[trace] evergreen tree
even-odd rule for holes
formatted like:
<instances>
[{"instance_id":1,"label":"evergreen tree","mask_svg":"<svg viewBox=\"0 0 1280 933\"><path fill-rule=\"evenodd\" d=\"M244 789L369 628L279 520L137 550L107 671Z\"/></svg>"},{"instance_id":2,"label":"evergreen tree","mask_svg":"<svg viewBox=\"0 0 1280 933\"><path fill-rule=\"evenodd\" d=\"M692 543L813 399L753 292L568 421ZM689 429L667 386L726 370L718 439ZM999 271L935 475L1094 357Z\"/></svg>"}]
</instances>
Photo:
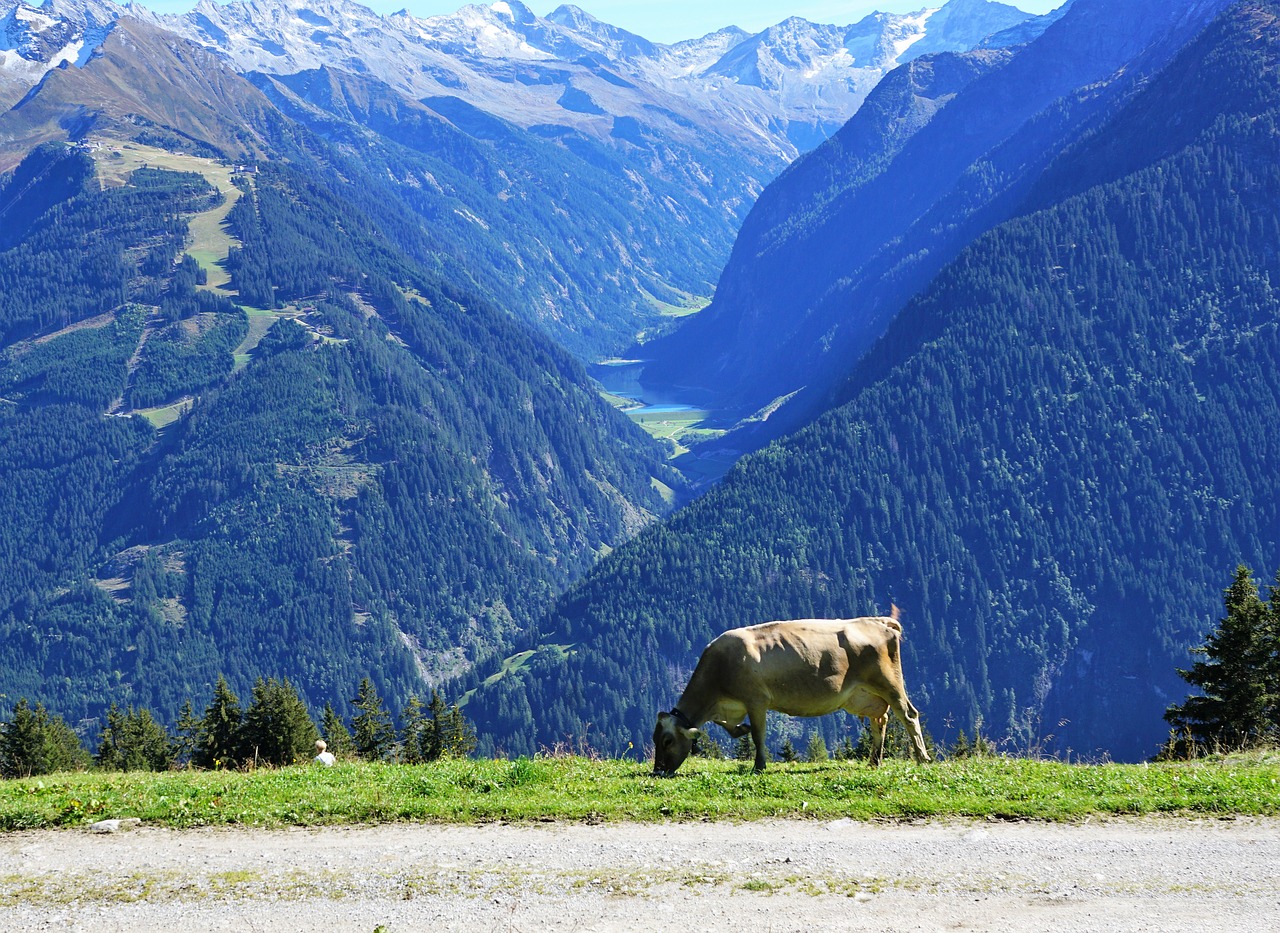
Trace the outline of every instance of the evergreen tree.
<instances>
[{"instance_id":1,"label":"evergreen tree","mask_svg":"<svg viewBox=\"0 0 1280 933\"><path fill-rule=\"evenodd\" d=\"M366 676L360 683L353 705L357 711L352 723L353 740L356 753L365 760L379 760L386 757L395 739L395 732L391 717L371 680Z\"/></svg>"},{"instance_id":2,"label":"evergreen tree","mask_svg":"<svg viewBox=\"0 0 1280 933\"><path fill-rule=\"evenodd\" d=\"M330 703L326 702L322 715L321 726L321 733L327 744L327 750L340 760L353 758L355 754L354 744L350 731Z\"/></svg>"},{"instance_id":3,"label":"evergreen tree","mask_svg":"<svg viewBox=\"0 0 1280 933\"><path fill-rule=\"evenodd\" d=\"M42 704L31 707L27 699L22 697L16 705L9 721L0 725L0 776L11 778L26 777L85 767L87 756L73 730L59 717L50 717Z\"/></svg>"},{"instance_id":4,"label":"evergreen tree","mask_svg":"<svg viewBox=\"0 0 1280 933\"><path fill-rule=\"evenodd\" d=\"M242 747L240 743L240 727L242 719L242 712L239 699L221 674L215 684L214 695L201 720L196 748L193 757L193 763L202 768L222 768L235 767L242 758Z\"/></svg>"},{"instance_id":5,"label":"evergreen tree","mask_svg":"<svg viewBox=\"0 0 1280 933\"><path fill-rule=\"evenodd\" d=\"M1277 624L1276 587L1272 588L1270 606L1262 601L1251 570L1242 565L1237 568L1233 582L1224 594L1225 614L1203 645L1192 650L1203 658L1178 674L1202 692L1168 708L1164 718L1175 728L1174 742L1189 740L1199 747L1249 748L1280 736L1280 681L1276 676L1280 628Z\"/></svg>"},{"instance_id":6,"label":"evergreen tree","mask_svg":"<svg viewBox=\"0 0 1280 933\"><path fill-rule=\"evenodd\" d=\"M240 741L246 755L251 757L254 762L280 767L308 760L312 757L318 732L308 713L305 703L287 678L281 681L259 678L255 683L252 702L244 715L240 730Z\"/></svg>"},{"instance_id":7,"label":"evergreen tree","mask_svg":"<svg viewBox=\"0 0 1280 933\"><path fill-rule=\"evenodd\" d=\"M794 762L799 760L800 756L789 737L784 739L779 751L779 759L785 762Z\"/></svg>"},{"instance_id":8,"label":"evergreen tree","mask_svg":"<svg viewBox=\"0 0 1280 933\"><path fill-rule=\"evenodd\" d=\"M191 701L188 697L183 704L176 723L175 736L173 741L175 763L185 767L191 764L198 741L200 731L201 721L195 715Z\"/></svg>"},{"instance_id":9,"label":"evergreen tree","mask_svg":"<svg viewBox=\"0 0 1280 933\"><path fill-rule=\"evenodd\" d=\"M426 752L432 731L430 722L425 713L421 700L415 695L410 695L402 714L403 727L400 743L400 760L406 763L415 764L427 761Z\"/></svg>"},{"instance_id":10,"label":"evergreen tree","mask_svg":"<svg viewBox=\"0 0 1280 933\"><path fill-rule=\"evenodd\" d=\"M820 732L814 731L810 736L805 755L805 759L810 762L816 762L827 761L830 757L824 740Z\"/></svg>"},{"instance_id":11,"label":"evergreen tree","mask_svg":"<svg viewBox=\"0 0 1280 933\"><path fill-rule=\"evenodd\" d=\"M435 735L439 751L438 757L455 758L463 758L469 756L476 749L477 739L474 727L466 718L459 707L455 704L447 708L439 719L433 719Z\"/></svg>"},{"instance_id":12,"label":"evergreen tree","mask_svg":"<svg viewBox=\"0 0 1280 933\"><path fill-rule=\"evenodd\" d=\"M79 736L61 716L47 716L45 723L45 760L50 772L84 770L90 764L90 757Z\"/></svg>"},{"instance_id":13,"label":"evergreen tree","mask_svg":"<svg viewBox=\"0 0 1280 933\"><path fill-rule=\"evenodd\" d=\"M754 761L755 753L754 742L750 734L744 734L735 741L734 750L734 756L736 760L743 761Z\"/></svg>"},{"instance_id":14,"label":"evergreen tree","mask_svg":"<svg viewBox=\"0 0 1280 933\"><path fill-rule=\"evenodd\" d=\"M174 762L176 749L164 727L157 723L149 710L130 708L126 714L114 702L107 713L107 722L100 738L95 760L100 769L111 771L167 771Z\"/></svg>"}]
</instances>

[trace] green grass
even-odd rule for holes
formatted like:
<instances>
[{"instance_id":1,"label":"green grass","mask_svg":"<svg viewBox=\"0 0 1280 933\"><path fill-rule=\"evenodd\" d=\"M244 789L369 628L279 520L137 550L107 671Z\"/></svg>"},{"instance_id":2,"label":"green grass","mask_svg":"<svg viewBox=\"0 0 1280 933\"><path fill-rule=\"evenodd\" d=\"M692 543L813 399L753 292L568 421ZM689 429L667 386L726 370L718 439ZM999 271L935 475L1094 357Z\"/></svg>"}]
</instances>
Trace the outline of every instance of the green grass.
<instances>
[{"instance_id":1,"label":"green grass","mask_svg":"<svg viewBox=\"0 0 1280 933\"><path fill-rule=\"evenodd\" d=\"M737 761L692 760L672 779L652 778L647 763L574 757L445 761L429 765L343 764L329 770L309 765L249 772L74 773L0 782L0 830L83 825L107 818L138 817L149 825L178 827L239 824L265 827L417 821L472 823L491 821L583 821L748 820L773 817L877 819L970 818L1077 820L1096 815L1280 815L1280 759L1274 753L1179 764L1091 765L1003 758L953 761L921 766L894 761L875 771L858 762L774 764L761 776Z\"/></svg>"},{"instance_id":2,"label":"green grass","mask_svg":"<svg viewBox=\"0 0 1280 933\"><path fill-rule=\"evenodd\" d=\"M167 151L137 143L103 140L107 147L95 153L99 176L105 186L126 184L128 173L145 166L200 174L224 195L225 200L219 207L189 217L189 245L187 251L208 274L207 288L219 294L234 295L229 289L230 277L223 264L231 247L238 244L223 224L242 193L232 182L232 169L211 159ZM114 155L111 148L119 151Z\"/></svg>"},{"instance_id":3,"label":"green grass","mask_svg":"<svg viewBox=\"0 0 1280 933\"><path fill-rule=\"evenodd\" d=\"M169 405L145 409L140 409L136 411L149 421L156 429L162 429L176 422L184 414L192 408L193 401L188 398Z\"/></svg>"},{"instance_id":4,"label":"green grass","mask_svg":"<svg viewBox=\"0 0 1280 933\"><path fill-rule=\"evenodd\" d=\"M712 299L707 296L698 296L683 292L679 292L679 302L675 303L664 301L645 291L646 296L661 316L679 318L690 316L703 310L710 304Z\"/></svg>"}]
</instances>

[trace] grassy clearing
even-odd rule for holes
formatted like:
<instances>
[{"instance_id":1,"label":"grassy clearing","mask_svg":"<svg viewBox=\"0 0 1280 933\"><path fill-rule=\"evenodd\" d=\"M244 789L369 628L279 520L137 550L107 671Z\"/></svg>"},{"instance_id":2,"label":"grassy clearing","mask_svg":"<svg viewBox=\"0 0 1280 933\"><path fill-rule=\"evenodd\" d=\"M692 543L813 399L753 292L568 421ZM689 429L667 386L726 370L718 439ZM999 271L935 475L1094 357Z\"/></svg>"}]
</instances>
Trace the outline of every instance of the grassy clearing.
<instances>
[{"instance_id":1,"label":"grassy clearing","mask_svg":"<svg viewBox=\"0 0 1280 933\"><path fill-rule=\"evenodd\" d=\"M162 429L178 421L182 416L192 408L194 401L190 398L184 398L172 404L148 409L139 409L132 413L142 415L157 429Z\"/></svg>"},{"instance_id":2,"label":"grassy clearing","mask_svg":"<svg viewBox=\"0 0 1280 933\"><path fill-rule=\"evenodd\" d=\"M774 817L829 819L997 818L1002 819L1076 820L1095 815L1280 815L1280 758L1274 754L1160 765L1080 765L1006 758L962 760L919 766L894 761L875 771L858 762L774 764L761 776L737 761L692 760L673 779L653 779L646 763L573 757L444 761L428 765L342 764L329 770L309 765L249 772L71 773L0 783L0 830L84 825L101 819L136 817L151 825L177 827L238 824L269 827L413 821L461 823L552 820L581 821L747 820Z\"/></svg>"},{"instance_id":3,"label":"grassy clearing","mask_svg":"<svg viewBox=\"0 0 1280 933\"><path fill-rule=\"evenodd\" d=\"M233 354L235 362L234 370L238 372L246 366L250 360L252 353L265 335L279 318L283 316L280 312L253 307L245 306L245 310L249 321L249 330L243 342L236 349Z\"/></svg>"},{"instance_id":4,"label":"grassy clearing","mask_svg":"<svg viewBox=\"0 0 1280 933\"><path fill-rule=\"evenodd\" d=\"M705 309L710 304L712 299L708 296L699 296L684 292L678 292L680 298L675 303L662 300L646 291L645 295L660 315L666 317L681 318L693 315Z\"/></svg>"},{"instance_id":5,"label":"grassy clearing","mask_svg":"<svg viewBox=\"0 0 1280 933\"><path fill-rule=\"evenodd\" d=\"M700 426L714 413L707 410L655 411L638 409L624 412L655 439L668 440L673 444L672 459L689 453L692 445L722 435L723 431L705 429Z\"/></svg>"},{"instance_id":6,"label":"grassy clearing","mask_svg":"<svg viewBox=\"0 0 1280 933\"><path fill-rule=\"evenodd\" d=\"M235 293L228 290L230 276L223 265L231 247L238 242L227 232L224 222L242 193L232 182L232 168L211 159L167 151L137 143L103 140L104 148L94 152L99 177L104 185L124 185L130 172L145 166L200 174L224 195L223 205L189 217L189 245L187 251L208 274L207 288L220 294L231 296Z\"/></svg>"}]
</instances>

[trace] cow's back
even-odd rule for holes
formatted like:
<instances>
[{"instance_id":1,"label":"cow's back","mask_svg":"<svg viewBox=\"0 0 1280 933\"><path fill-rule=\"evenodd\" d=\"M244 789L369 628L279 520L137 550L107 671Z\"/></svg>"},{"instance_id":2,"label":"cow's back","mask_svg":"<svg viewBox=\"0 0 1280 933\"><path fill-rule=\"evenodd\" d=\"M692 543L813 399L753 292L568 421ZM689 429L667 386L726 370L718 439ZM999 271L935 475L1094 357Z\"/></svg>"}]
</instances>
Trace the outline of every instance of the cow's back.
<instances>
[{"instance_id":1,"label":"cow's back","mask_svg":"<svg viewBox=\"0 0 1280 933\"><path fill-rule=\"evenodd\" d=\"M868 687L879 688L884 679L883 665L897 668L897 642L901 628L896 621L882 616L843 620L796 620L768 623L726 631L709 645L694 675L706 677L708 688L748 705L759 703L791 715L807 716L822 715L846 706L855 692Z\"/></svg>"}]
</instances>

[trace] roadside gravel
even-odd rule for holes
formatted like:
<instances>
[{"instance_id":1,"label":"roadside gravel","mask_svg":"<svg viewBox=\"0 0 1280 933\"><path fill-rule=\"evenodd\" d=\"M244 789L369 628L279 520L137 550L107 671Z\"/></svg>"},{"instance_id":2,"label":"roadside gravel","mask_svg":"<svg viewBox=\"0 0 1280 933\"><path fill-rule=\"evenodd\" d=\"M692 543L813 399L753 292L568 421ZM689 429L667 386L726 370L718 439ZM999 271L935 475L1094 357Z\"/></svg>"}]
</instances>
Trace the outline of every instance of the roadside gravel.
<instances>
[{"instance_id":1,"label":"roadside gravel","mask_svg":"<svg viewBox=\"0 0 1280 933\"><path fill-rule=\"evenodd\" d=\"M329 931L500 931L571 930L934 931L964 929L999 931L1225 931L1280 929L1280 820L1211 820L1151 819L1063 825L1032 823L864 824L847 820L714 823L439 826L419 824L291 830L217 829L176 831L141 827L103 836L76 829L0 835L0 930L6 931Z\"/></svg>"}]
</instances>

